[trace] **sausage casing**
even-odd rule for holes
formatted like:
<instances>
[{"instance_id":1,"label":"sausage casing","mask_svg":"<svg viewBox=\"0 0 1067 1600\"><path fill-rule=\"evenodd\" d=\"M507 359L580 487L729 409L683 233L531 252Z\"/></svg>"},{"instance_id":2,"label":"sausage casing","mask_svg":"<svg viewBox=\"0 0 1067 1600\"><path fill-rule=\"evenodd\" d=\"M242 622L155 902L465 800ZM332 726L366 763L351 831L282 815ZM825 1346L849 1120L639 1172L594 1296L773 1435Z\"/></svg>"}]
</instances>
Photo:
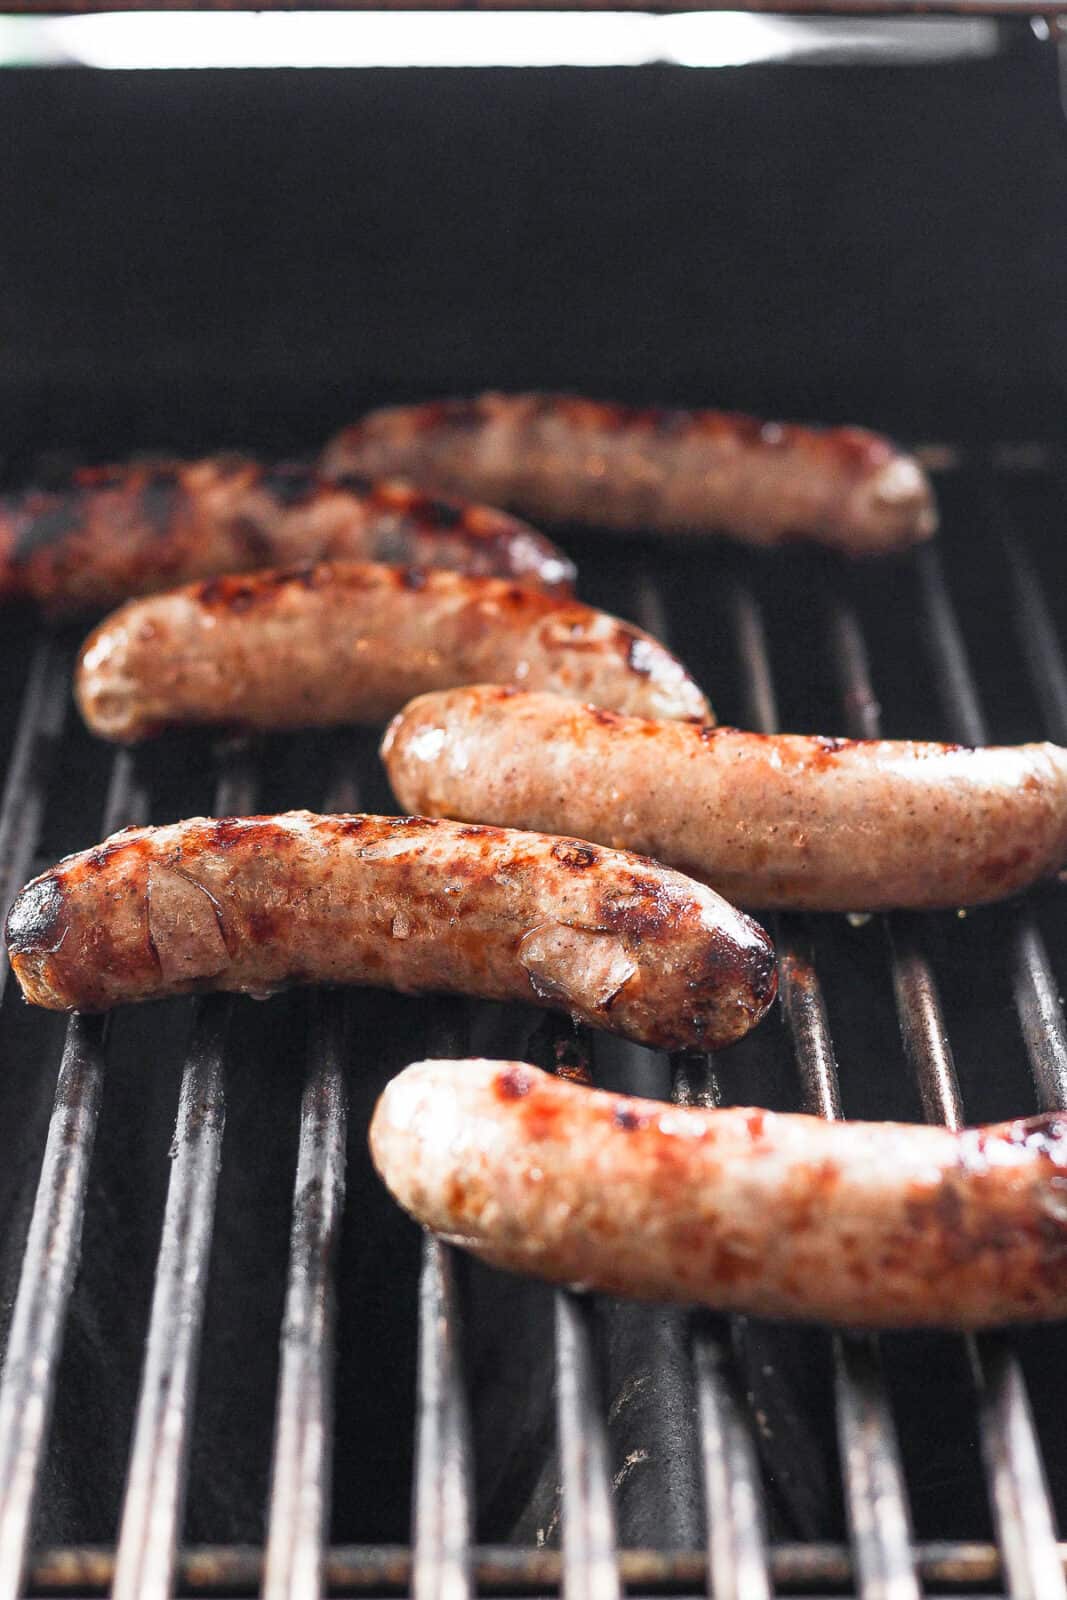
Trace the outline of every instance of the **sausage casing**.
<instances>
[{"instance_id":1,"label":"sausage casing","mask_svg":"<svg viewBox=\"0 0 1067 1600\"><path fill-rule=\"evenodd\" d=\"M400 473L443 492L471 495L550 522L579 522L629 531L678 534L725 533L756 545L772 545L805 536L856 555L913 544L936 531L937 515L931 487L918 461L882 437L856 428L815 429L793 424L767 423L732 413L630 407L558 395L488 393L476 398L386 409L371 413L333 438L320 463L326 476L354 470L372 475Z\"/></svg>"},{"instance_id":2,"label":"sausage casing","mask_svg":"<svg viewBox=\"0 0 1067 1600\"><path fill-rule=\"evenodd\" d=\"M1054 1114L964 1131L907 1124L844 1122L744 1108L691 1109L591 1090L520 1063L477 1060L418 1062L387 1084L372 1121L369 1140L376 1167L397 1201L421 1222L496 1266L617 1295L694 1303L770 1316L874 1327L934 1325L966 1328L1067 1316L1067 1119Z\"/></svg>"},{"instance_id":3,"label":"sausage casing","mask_svg":"<svg viewBox=\"0 0 1067 1600\"><path fill-rule=\"evenodd\" d=\"M80 470L65 489L0 496L0 597L30 597L55 614L92 610L200 577L333 557L414 564L508 577L555 592L570 593L574 578L574 565L541 534L514 518L488 507L444 503L399 482L325 481L304 468L265 467L244 458L228 456L198 460Z\"/></svg>"},{"instance_id":4,"label":"sausage casing","mask_svg":"<svg viewBox=\"0 0 1067 1600\"><path fill-rule=\"evenodd\" d=\"M8 916L6 934L12 965L28 1001L51 1009L99 1011L126 1002L203 989L265 994L295 983L357 984L525 1001L566 1010L582 1022L665 1048L715 1048L745 1034L772 1002L777 987L772 947L761 928L706 889L653 862L565 839L417 819L359 815L319 816L302 811L272 816L191 821L119 832L97 848L70 856L22 890Z\"/></svg>"},{"instance_id":5,"label":"sausage casing","mask_svg":"<svg viewBox=\"0 0 1067 1600\"><path fill-rule=\"evenodd\" d=\"M662 717L708 717L710 711L702 692L666 648L640 630L592 608L500 579L378 564L336 562L307 568L220 578L129 603L102 623L83 647L74 685L86 723L104 737L131 742L169 726L201 722L262 729L350 723L382 724L413 696L429 689L482 680L520 683L624 710Z\"/></svg>"},{"instance_id":6,"label":"sausage casing","mask_svg":"<svg viewBox=\"0 0 1067 1600\"><path fill-rule=\"evenodd\" d=\"M866 911L899 907L952 908L1004 898L1060 867L1067 856L1067 750L1051 744L975 749L943 744L768 735L627 717L549 697L479 686L422 697L399 714L386 734L382 753L400 805L427 814L560 831L652 855L713 886L730 900L750 907Z\"/></svg>"}]
</instances>

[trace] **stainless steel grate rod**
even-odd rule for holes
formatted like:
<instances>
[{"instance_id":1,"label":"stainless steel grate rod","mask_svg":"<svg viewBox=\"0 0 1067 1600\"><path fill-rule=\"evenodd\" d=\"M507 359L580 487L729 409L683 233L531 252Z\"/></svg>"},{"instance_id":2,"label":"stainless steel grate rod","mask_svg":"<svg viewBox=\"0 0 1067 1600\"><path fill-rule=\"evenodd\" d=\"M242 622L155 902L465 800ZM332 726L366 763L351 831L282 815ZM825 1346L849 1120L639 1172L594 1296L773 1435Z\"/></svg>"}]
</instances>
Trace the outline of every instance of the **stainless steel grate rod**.
<instances>
[{"instance_id":1,"label":"stainless steel grate rod","mask_svg":"<svg viewBox=\"0 0 1067 1600\"><path fill-rule=\"evenodd\" d=\"M171 1170L147 1336L145 1357L119 1534L114 1591L117 1600L166 1600L172 1589L184 1505L188 1449L225 1122L224 1052L233 998L215 994L198 1003L189 1052L182 1077ZM248 751L239 746L226 752L216 796L217 815L253 811L255 786Z\"/></svg>"},{"instance_id":2,"label":"stainless steel grate rod","mask_svg":"<svg viewBox=\"0 0 1067 1600\"><path fill-rule=\"evenodd\" d=\"M321 1594L331 1506L333 1402L336 1309L335 1252L344 1214L348 1104L344 1075L347 999L337 991L319 991L312 997L306 1084L302 1096L297 1167L294 1186L286 1297L282 1329L274 1446L263 1591L268 1600L292 1596L310 1600ZM347 741L325 801L326 812L353 811L358 807L358 787Z\"/></svg>"},{"instance_id":3,"label":"stainless steel grate rod","mask_svg":"<svg viewBox=\"0 0 1067 1600\"><path fill-rule=\"evenodd\" d=\"M472 1479L468 1421L460 1351L460 1323L453 1251L444 1243L427 1235L424 1243L419 1295L418 1413L412 1590L415 1600L465 1600L471 1592Z\"/></svg>"},{"instance_id":4,"label":"stainless steel grate rod","mask_svg":"<svg viewBox=\"0 0 1067 1600\"><path fill-rule=\"evenodd\" d=\"M294 1192L288 1280L281 1344L281 1362L265 1573L263 1593L270 1600L301 1596L309 1600L322 1592L324 1550L329 1524L335 1306L334 1255L344 1209L347 1120L347 1100L343 1074L344 997L336 992L320 992L313 997L314 1015L309 1044L309 1071L301 1105L300 1140Z\"/></svg>"},{"instance_id":5,"label":"stainless steel grate rod","mask_svg":"<svg viewBox=\"0 0 1067 1600\"><path fill-rule=\"evenodd\" d=\"M26 1562L29 1532L54 1396L55 1382L70 1296L78 1263L87 1180L97 1126L102 1088L106 1020L75 1015L68 1022L40 1178L23 1259L0 1391L0 1600L16 1600ZM115 760L104 819L104 833L147 813L147 800L136 784L132 759L123 753ZM8 784L7 799L20 794Z\"/></svg>"},{"instance_id":6,"label":"stainless steel grate rod","mask_svg":"<svg viewBox=\"0 0 1067 1600\"><path fill-rule=\"evenodd\" d=\"M1000 528L1015 601L1016 630L1032 684L1042 708L1047 732L1060 744L1067 744L1067 667L1045 596L1011 513L996 487L991 485L985 498ZM1057 985L1042 937L1031 916L1025 914L1017 931L1018 950L1015 968L1015 998L1040 1102L1047 1109L1067 1108L1067 1030Z\"/></svg>"},{"instance_id":7,"label":"stainless steel grate rod","mask_svg":"<svg viewBox=\"0 0 1067 1600\"><path fill-rule=\"evenodd\" d=\"M416 1600L465 1600L472 1590L473 1466L467 1397L462 1362L462 1324L453 1248L428 1233L423 1235L418 1307L418 1351L415 1479L413 1501L412 1593ZM465 1009L461 1001L445 1004L429 1038L427 1054L447 1059L462 1057L467 1034Z\"/></svg>"},{"instance_id":8,"label":"stainless steel grate rod","mask_svg":"<svg viewBox=\"0 0 1067 1600\"><path fill-rule=\"evenodd\" d=\"M915 1568L907 1493L890 1405L884 1389L874 1341L838 1335L831 1339L838 1435L847 1511L861 1594L865 1600L918 1600L919 1588ZM790 919L782 917L777 935L781 997L801 1076L806 1109L831 1120L842 1116L838 1072L826 1009L815 965ZM778 732L779 721L770 657L762 617L751 591L739 584L732 593L735 634L746 673L751 714L761 732Z\"/></svg>"},{"instance_id":9,"label":"stainless steel grate rod","mask_svg":"<svg viewBox=\"0 0 1067 1600\"><path fill-rule=\"evenodd\" d=\"M692 1339L707 1530L708 1592L716 1600L769 1600L771 1586L763 1508L763 1492L758 1459L746 1408L735 1386L730 1358L727 1320L693 1314ZM680 1055L672 1060L672 1098L676 1104L714 1106L721 1102L709 1058Z\"/></svg>"},{"instance_id":10,"label":"stainless steel grate rod","mask_svg":"<svg viewBox=\"0 0 1067 1600\"><path fill-rule=\"evenodd\" d=\"M1031 910L1024 906L1019 910L1012 937L1011 965L1016 1002L1039 1096L1046 1107L1067 1106L1067 1032L1049 956ZM929 623L927 638L952 736L968 744L989 743L989 730L966 649L960 624L946 584L940 553L932 547L921 550L916 558L921 600ZM1058 649L1042 663L1047 668L1058 654ZM1034 613L1023 613L1023 630Z\"/></svg>"},{"instance_id":11,"label":"stainless steel grate rod","mask_svg":"<svg viewBox=\"0 0 1067 1600\"><path fill-rule=\"evenodd\" d=\"M747 1410L734 1385L729 1348L730 1320L696 1316L691 1319L693 1371L697 1400L708 1561L708 1593L716 1600L764 1600L771 1592L763 1508L763 1489L758 1459ZM714 1106L721 1102L712 1057L681 1053L672 1059L672 1098L676 1104ZM646 571L637 580L635 614L641 625L665 643L670 643L668 616L659 590Z\"/></svg>"},{"instance_id":12,"label":"stainless steel grate rod","mask_svg":"<svg viewBox=\"0 0 1067 1600\"><path fill-rule=\"evenodd\" d=\"M555 1296L557 1361L558 1421L561 1479L563 1555L563 1593L566 1600L616 1600L621 1593L606 1427L599 1399L599 1383L594 1351L594 1306L587 1297L561 1290Z\"/></svg>"}]
</instances>

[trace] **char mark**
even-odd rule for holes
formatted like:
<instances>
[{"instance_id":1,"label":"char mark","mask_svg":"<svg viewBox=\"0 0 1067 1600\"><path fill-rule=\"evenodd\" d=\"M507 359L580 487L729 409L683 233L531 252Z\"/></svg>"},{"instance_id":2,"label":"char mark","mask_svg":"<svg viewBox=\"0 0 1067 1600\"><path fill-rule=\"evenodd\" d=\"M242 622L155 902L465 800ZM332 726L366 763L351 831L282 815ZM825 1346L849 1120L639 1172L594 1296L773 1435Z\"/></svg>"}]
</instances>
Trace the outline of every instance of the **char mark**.
<instances>
[{"instance_id":1,"label":"char mark","mask_svg":"<svg viewBox=\"0 0 1067 1600\"><path fill-rule=\"evenodd\" d=\"M16 899L8 914L5 930L7 947L11 953L51 953L60 947L66 930L64 918L64 893L56 875L47 875L28 885Z\"/></svg>"}]
</instances>

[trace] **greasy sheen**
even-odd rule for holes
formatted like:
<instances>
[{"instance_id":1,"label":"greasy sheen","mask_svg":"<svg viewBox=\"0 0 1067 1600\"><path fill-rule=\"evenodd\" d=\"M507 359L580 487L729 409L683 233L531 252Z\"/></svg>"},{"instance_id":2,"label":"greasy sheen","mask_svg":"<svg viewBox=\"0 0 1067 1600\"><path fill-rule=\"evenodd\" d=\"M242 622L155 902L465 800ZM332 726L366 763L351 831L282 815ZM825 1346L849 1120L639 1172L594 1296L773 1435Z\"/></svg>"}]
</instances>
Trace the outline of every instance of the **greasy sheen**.
<instances>
[{"instance_id":1,"label":"greasy sheen","mask_svg":"<svg viewBox=\"0 0 1067 1600\"><path fill-rule=\"evenodd\" d=\"M321 460L323 473L405 474L442 492L472 495L550 522L579 522L627 531L681 534L723 533L758 546L806 537L858 556L909 545L936 531L937 514L931 486L918 461L878 435L853 427L817 429L720 412L628 407L562 395L486 394L481 397L375 411L334 437Z\"/></svg>"},{"instance_id":2,"label":"greasy sheen","mask_svg":"<svg viewBox=\"0 0 1067 1600\"><path fill-rule=\"evenodd\" d=\"M494 1265L614 1295L693 1303L767 1316L871 1327L943 1326L966 1328L1067 1316L1067 1119L1053 1114L967 1131L894 1123L837 1122L747 1108L689 1109L587 1089L518 1062L421 1061L391 1080L380 1099L370 1129L372 1159L392 1194L417 1220Z\"/></svg>"},{"instance_id":3,"label":"greasy sheen","mask_svg":"<svg viewBox=\"0 0 1067 1600\"><path fill-rule=\"evenodd\" d=\"M265 467L241 457L227 456L196 461L137 464L79 471L62 491L29 490L0 498L0 598L29 597L54 614L92 610L200 577L333 557L407 563L512 578L558 593L570 593L575 574L573 564L534 528L489 507L441 502L402 483L354 479L326 482L302 467Z\"/></svg>"},{"instance_id":4,"label":"greasy sheen","mask_svg":"<svg viewBox=\"0 0 1067 1600\"><path fill-rule=\"evenodd\" d=\"M760 734L623 716L541 695L480 686L422 697L394 719L381 748L400 805L426 814L566 832L654 856L713 886L733 902L756 908L864 911L898 907L955 908L1004 898L1059 868L1067 858L1067 751L1050 743L975 749L953 745Z\"/></svg>"},{"instance_id":5,"label":"greasy sheen","mask_svg":"<svg viewBox=\"0 0 1067 1600\"><path fill-rule=\"evenodd\" d=\"M197 990L227 990L263 995L299 982L393 987L406 993L447 992L539 1004L567 1011L578 1021L664 1048L714 1048L740 1037L764 1014L777 989L773 951L762 929L704 887L652 862L571 840L421 819L356 815L322 816L302 811L271 816L191 820L163 827L126 829L94 849L68 857L24 888L8 915L6 934L13 968L28 1001L51 1009L100 1011L120 1003Z\"/></svg>"},{"instance_id":6,"label":"greasy sheen","mask_svg":"<svg viewBox=\"0 0 1067 1600\"><path fill-rule=\"evenodd\" d=\"M306 568L222 578L127 604L101 624L83 648L76 675L76 693L86 723L102 737L131 742L173 725L205 723L264 729L352 723L383 724L411 698L425 691L475 681L514 682L633 713L668 718L710 716L708 703L680 662L642 630L579 603L496 578L365 563L337 562Z\"/></svg>"}]
</instances>

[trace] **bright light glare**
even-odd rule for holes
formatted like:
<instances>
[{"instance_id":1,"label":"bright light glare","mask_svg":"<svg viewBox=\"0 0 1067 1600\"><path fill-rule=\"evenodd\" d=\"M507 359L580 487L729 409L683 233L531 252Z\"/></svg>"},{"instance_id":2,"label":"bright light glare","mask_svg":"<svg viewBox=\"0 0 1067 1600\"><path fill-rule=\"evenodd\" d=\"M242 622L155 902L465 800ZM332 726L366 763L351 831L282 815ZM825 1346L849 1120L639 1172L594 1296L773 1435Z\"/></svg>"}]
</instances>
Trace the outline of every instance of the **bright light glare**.
<instances>
[{"instance_id":1,"label":"bright light glare","mask_svg":"<svg viewBox=\"0 0 1067 1600\"><path fill-rule=\"evenodd\" d=\"M985 19L909 19L890 23L857 19L809 19L739 12L693 13L664 16L625 12L575 13L364 12L234 13L115 13L49 18L0 17L0 65L72 63L112 69L323 67L588 67L635 66L658 61L693 67L721 67L787 59L846 58L889 61L992 53L996 46L995 24Z\"/></svg>"}]
</instances>

